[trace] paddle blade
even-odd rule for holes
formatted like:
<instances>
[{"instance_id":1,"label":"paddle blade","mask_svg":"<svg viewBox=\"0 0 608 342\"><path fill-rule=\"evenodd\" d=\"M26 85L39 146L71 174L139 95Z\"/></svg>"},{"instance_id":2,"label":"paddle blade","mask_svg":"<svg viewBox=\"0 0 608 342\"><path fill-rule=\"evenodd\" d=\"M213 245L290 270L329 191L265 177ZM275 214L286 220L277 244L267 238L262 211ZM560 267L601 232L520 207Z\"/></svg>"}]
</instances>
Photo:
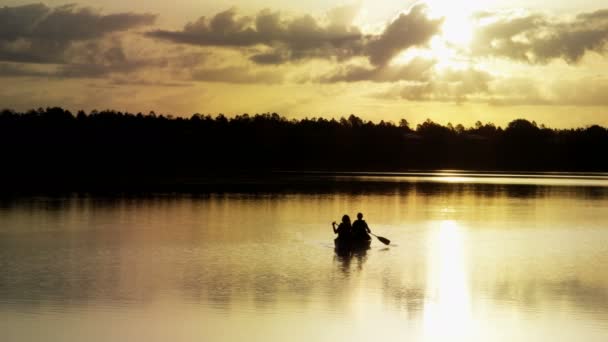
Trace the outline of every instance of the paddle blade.
<instances>
[{"instance_id":1,"label":"paddle blade","mask_svg":"<svg viewBox=\"0 0 608 342\"><path fill-rule=\"evenodd\" d=\"M383 244L388 245L390 244L390 240L386 238L380 236L376 236L378 240L382 242Z\"/></svg>"}]
</instances>

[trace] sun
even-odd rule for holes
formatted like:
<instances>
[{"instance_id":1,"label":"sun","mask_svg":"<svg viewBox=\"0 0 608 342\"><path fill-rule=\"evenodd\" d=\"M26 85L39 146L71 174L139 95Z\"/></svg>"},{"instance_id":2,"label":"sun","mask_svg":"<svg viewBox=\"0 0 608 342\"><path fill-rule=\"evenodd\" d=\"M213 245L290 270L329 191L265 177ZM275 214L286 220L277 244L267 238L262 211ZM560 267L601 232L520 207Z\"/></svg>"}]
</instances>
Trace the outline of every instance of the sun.
<instances>
[{"instance_id":1,"label":"sun","mask_svg":"<svg viewBox=\"0 0 608 342\"><path fill-rule=\"evenodd\" d=\"M452 43L461 48L465 48L469 46L472 40L473 36L473 25L469 17L455 17L453 18L447 18L443 26L442 36L448 43Z\"/></svg>"},{"instance_id":2,"label":"sun","mask_svg":"<svg viewBox=\"0 0 608 342\"><path fill-rule=\"evenodd\" d=\"M471 43L473 36L473 25L472 14L479 10L478 5L473 1L466 2L439 0L427 0L426 3L429 10L429 14L433 17L440 17L444 18L442 30L442 37L449 43L457 46L463 48L467 46Z\"/></svg>"},{"instance_id":3,"label":"sun","mask_svg":"<svg viewBox=\"0 0 608 342\"><path fill-rule=\"evenodd\" d=\"M428 48L416 49L411 49L404 52L395 58L395 64L406 64L414 58L419 57L436 60L436 69L454 68L458 69L470 67L469 60L466 56L473 39L474 29L474 22L472 17L474 13L480 10L475 4L441 0L429 0L424 2L427 6L428 16L434 18L443 18L443 24L441 29L441 33L429 41Z\"/></svg>"}]
</instances>

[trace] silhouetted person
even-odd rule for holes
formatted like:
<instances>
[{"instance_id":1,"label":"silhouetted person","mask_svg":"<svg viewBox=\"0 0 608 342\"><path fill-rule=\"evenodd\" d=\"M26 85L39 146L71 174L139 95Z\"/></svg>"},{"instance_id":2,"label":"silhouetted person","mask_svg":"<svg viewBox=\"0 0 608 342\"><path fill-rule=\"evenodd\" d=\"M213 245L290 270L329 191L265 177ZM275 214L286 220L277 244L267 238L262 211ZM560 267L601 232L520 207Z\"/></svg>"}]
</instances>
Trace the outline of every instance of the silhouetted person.
<instances>
[{"instance_id":1,"label":"silhouetted person","mask_svg":"<svg viewBox=\"0 0 608 342\"><path fill-rule=\"evenodd\" d=\"M367 224L363 219L363 214L358 212L357 216L357 220L352 224L352 239L355 241L359 241L370 240L371 238L369 234L371 231Z\"/></svg>"},{"instance_id":2,"label":"silhouetted person","mask_svg":"<svg viewBox=\"0 0 608 342\"><path fill-rule=\"evenodd\" d=\"M351 233L352 229L350 217L348 215L344 215L342 218L342 222L336 228L336 221L332 222L332 224L333 230L335 234L339 234L336 240L345 241L349 241L351 237Z\"/></svg>"}]
</instances>

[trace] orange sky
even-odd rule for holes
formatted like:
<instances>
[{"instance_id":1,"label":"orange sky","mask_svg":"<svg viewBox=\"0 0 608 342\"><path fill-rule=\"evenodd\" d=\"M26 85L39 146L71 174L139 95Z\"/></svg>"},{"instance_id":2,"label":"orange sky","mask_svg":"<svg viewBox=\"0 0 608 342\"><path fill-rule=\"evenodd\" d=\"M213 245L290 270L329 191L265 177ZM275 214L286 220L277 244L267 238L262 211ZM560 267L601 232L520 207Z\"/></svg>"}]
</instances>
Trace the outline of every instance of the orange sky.
<instances>
[{"instance_id":1,"label":"orange sky","mask_svg":"<svg viewBox=\"0 0 608 342\"><path fill-rule=\"evenodd\" d=\"M594 1L486 1L459 3L453 1L431 0L425 2L383 1L221 1L210 3L191 0L94 1L82 0L73 5L51 0L43 4L17 0L8 0L0 12L0 106L19 110L58 105L74 110L113 109L137 112L156 111L175 115L277 112L288 117L337 117L355 114L374 121L407 119L414 124L429 118L439 122L471 125L478 120L503 125L514 118L525 118L554 127L582 126L597 123L608 126L608 61L605 50L608 37L608 11Z\"/></svg>"}]
</instances>

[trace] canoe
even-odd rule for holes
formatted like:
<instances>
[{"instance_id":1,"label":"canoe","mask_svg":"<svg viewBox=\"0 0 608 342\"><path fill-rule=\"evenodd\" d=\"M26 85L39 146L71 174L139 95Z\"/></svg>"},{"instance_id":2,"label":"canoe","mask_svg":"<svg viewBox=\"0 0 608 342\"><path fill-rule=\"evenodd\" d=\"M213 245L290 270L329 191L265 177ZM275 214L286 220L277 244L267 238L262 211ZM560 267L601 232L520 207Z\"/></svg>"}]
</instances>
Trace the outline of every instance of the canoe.
<instances>
[{"instance_id":1,"label":"canoe","mask_svg":"<svg viewBox=\"0 0 608 342\"><path fill-rule=\"evenodd\" d=\"M336 250L337 249L344 250L364 250L369 249L371 244L371 240L352 240L340 239L336 238L334 241Z\"/></svg>"}]
</instances>

